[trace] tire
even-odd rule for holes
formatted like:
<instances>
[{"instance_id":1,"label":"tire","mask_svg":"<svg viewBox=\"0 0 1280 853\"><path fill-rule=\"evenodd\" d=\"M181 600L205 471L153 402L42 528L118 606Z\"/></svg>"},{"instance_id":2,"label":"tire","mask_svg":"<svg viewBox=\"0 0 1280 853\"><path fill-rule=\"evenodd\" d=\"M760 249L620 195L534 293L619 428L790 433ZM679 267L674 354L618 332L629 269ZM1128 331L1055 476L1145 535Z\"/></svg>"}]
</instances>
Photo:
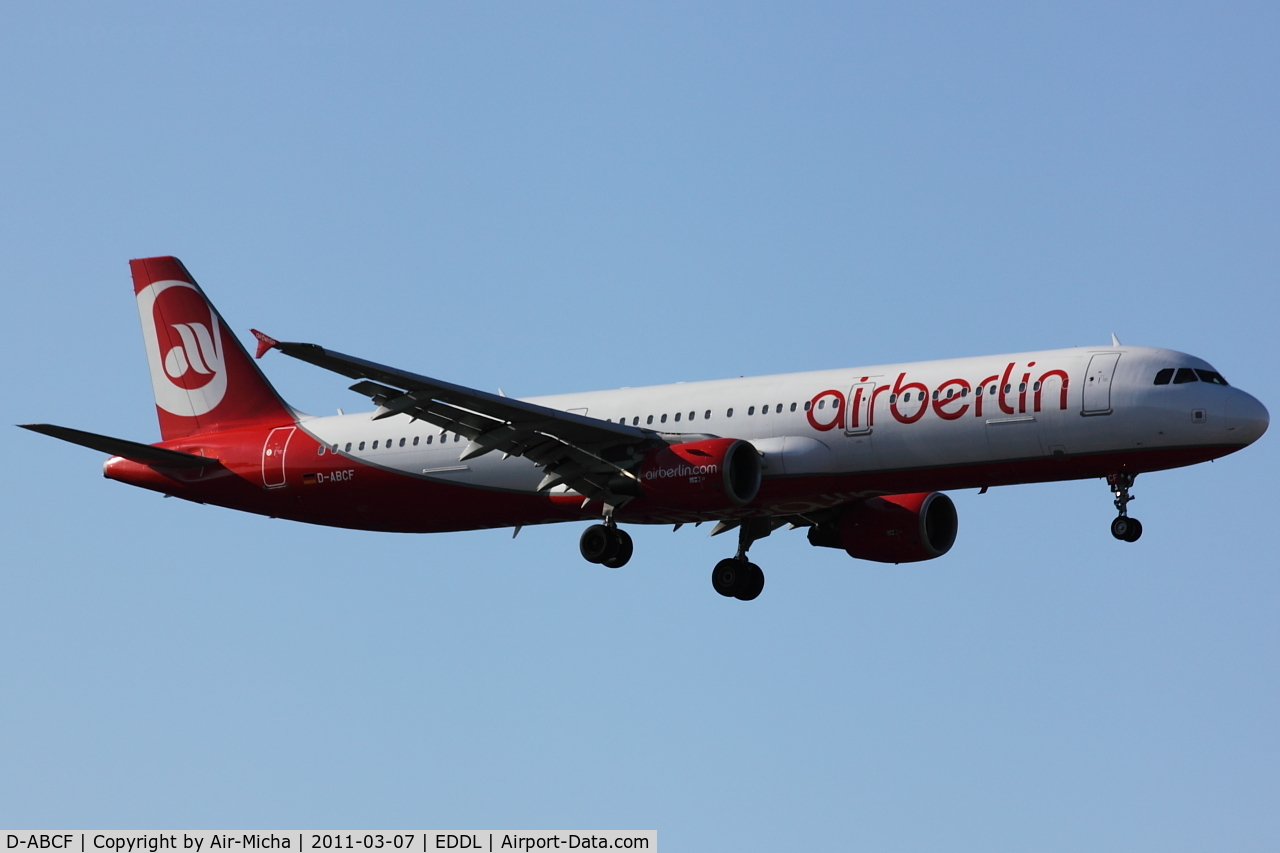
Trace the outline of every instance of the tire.
<instances>
[{"instance_id":1,"label":"tire","mask_svg":"<svg viewBox=\"0 0 1280 853\"><path fill-rule=\"evenodd\" d=\"M589 562L600 564L614 558L618 551L621 543L616 533L604 525L597 524L589 527L584 531L580 539L580 551L583 557Z\"/></svg>"},{"instance_id":2,"label":"tire","mask_svg":"<svg viewBox=\"0 0 1280 853\"><path fill-rule=\"evenodd\" d=\"M1141 537L1143 530L1141 522L1133 517L1127 520L1130 522L1129 529L1124 537L1124 541L1132 543L1137 541Z\"/></svg>"},{"instance_id":3,"label":"tire","mask_svg":"<svg viewBox=\"0 0 1280 853\"><path fill-rule=\"evenodd\" d=\"M626 564L631 558L633 554L633 542L629 534L620 529L615 529L614 533L618 539L619 545L615 554L609 559L602 562L602 565L608 568L620 568Z\"/></svg>"},{"instance_id":4,"label":"tire","mask_svg":"<svg viewBox=\"0 0 1280 853\"><path fill-rule=\"evenodd\" d=\"M743 568L746 564L734 558L728 558L718 562L713 570L712 577L713 588L721 595L727 597L734 597L737 588L744 574Z\"/></svg>"},{"instance_id":5,"label":"tire","mask_svg":"<svg viewBox=\"0 0 1280 853\"><path fill-rule=\"evenodd\" d=\"M738 585L734 595L738 600L747 601L755 600L761 593L765 584L764 572L755 563L747 563L745 572Z\"/></svg>"},{"instance_id":6,"label":"tire","mask_svg":"<svg viewBox=\"0 0 1280 853\"><path fill-rule=\"evenodd\" d=\"M1128 541L1128 538L1134 528L1135 520L1124 516L1119 516L1112 521L1110 526L1113 537L1122 541Z\"/></svg>"}]
</instances>

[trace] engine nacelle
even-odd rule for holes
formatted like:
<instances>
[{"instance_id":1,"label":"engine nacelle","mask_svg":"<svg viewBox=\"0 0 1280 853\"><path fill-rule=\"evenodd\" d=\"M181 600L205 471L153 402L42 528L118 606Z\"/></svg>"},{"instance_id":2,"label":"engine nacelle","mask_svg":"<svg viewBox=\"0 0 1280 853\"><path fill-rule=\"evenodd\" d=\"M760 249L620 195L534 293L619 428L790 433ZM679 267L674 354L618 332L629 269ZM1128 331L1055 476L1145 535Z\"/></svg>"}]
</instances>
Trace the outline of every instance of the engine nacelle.
<instances>
[{"instance_id":1,"label":"engine nacelle","mask_svg":"<svg viewBox=\"0 0 1280 853\"><path fill-rule=\"evenodd\" d=\"M667 446L651 452L642 463L638 473L645 503L681 511L710 512L733 509L745 505L756 497L761 484L762 466L759 454L749 442L728 438L717 438Z\"/></svg>"},{"instance_id":2,"label":"engine nacelle","mask_svg":"<svg viewBox=\"0 0 1280 853\"><path fill-rule=\"evenodd\" d=\"M853 558L892 563L916 562L936 558L946 553L954 543L958 530L958 517L954 504L944 493L931 492L877 497L852 503L836 520L810 529L809 538L812 545L843 548Z\"/></svg>"}]
</instances>

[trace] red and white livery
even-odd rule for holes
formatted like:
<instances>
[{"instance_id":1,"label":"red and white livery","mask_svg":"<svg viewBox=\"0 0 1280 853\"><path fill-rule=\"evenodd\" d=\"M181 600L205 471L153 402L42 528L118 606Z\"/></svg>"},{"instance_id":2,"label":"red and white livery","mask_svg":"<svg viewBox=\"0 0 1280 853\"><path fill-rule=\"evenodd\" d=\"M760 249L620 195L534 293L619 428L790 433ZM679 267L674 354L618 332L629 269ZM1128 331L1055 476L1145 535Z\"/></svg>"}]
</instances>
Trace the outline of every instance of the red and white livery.
<instances>
[{"instance_id":1,"label":"red and white livery","mask_svg":"<svg viewBox=\"0 0 1280 853\"><path fill-rule=\"evenodd\" d=\"M1117 539L1136 542L1143 527L1126 512L1133 480L1140 473L1200 463L1229 454L1259 439L1270 423L1266 408L1195 356L1159 348L1108 346L842 369L519 399L479 391L307 344L279 342L255 330L258 358L272 349L344 375L378 407L374 412L317 418L295 411L281 399L182 263L171 256L130 261L163 441L150 445L39 423L26 428L112 454L104 468L106 477L173 496L296 521L358 529L420 533L589 520L579 544L584 558L618 568L632 556L632 540L618 524L716 523L714 532L738 530L738 553L715 566L712 585L723 595L750 601L764 588L764 573L746 557L751 544L783 525L806 528L813 546L841 548L856 558L897 563L937 558L951 549L959 524L946 490L1085 478L1107 478L1118 513L1110 528Z\"/></svg>"}]
</instances>

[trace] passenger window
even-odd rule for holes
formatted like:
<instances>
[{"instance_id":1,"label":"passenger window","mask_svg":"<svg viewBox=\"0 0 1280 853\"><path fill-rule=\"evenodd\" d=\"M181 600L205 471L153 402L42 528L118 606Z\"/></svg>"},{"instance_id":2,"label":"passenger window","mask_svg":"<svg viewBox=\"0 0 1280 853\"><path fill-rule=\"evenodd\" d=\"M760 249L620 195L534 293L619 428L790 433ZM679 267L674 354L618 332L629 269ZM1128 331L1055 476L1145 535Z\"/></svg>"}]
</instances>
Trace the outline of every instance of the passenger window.
<instances>
[{"instance_id":1,"label":"passenger window","mask_svg":"<svg viewBox=\"0 0 1280 853\"><path fill-rule=\"evenodd\" d=\"M810 411L811 407L811 401L806 401L803 408L806 412Z\"/></svg>"},{"instance_id":2,"label":"passenger window","mask_svg":"<svg viewBox=\"0 0 1280 853\"><path fill-rule=\"evenodd\" d=\"M1178 369L1173 380L1173 384L1184 384L1198 381L1193 369L1184 367Z\"/></svg>"},{"instance_id":3,"label":"passenger window","mask_svg":"<svg viewBox=\"0 0 1280 853\"><path fill-rule=\"evenodd\" d=\"M364 443L363 441L359 443L358 448L362 452L365 448L365 441Z\"/></svg>"},{"instance_id":4,"label":"passenger window","mask_svg":"<svg viewBox=\"0 0 1280 853\"><path fill-rule=\"evenodd\" d=\"M1168 385L1170 382L1175 372L1175 368L1165 368L1158 371L1154 380L1154 385Z\"/></svg>"},{"instance_id":5,"label":"passenger window","mask_svg":"<svg viewBox=\"0 0 1280 853\"><path fill-rule=\"evenodd\" d=\"M1201 381L1224 386L1228 385L1225 379L1218 373L1214 371L1196 369L1196 373L1200 377Z\"/></svg>"},{"instance_id":6,"label":"passenger window","mask_svg":"<svg viewBox=\"0 0 1280 853\"><path fill-rule=\"evenodd\" d=\"M783 409L783 404L777 404L776 408L775 413L781 413Z\"/></svg>"},{"instance_id":7,"label":"passenger window","mask_svg":"<svg viewBox=\"0 0 1280 853\"><path fill-rule=\"evenodd\" d=\"M456 433L455 432L453 441L456 443L460 441L461 437L461 435Z\"/></svg>"},{"instance_id":8,"label":"passenger window","mask_svg":"<svg viewBox=\"0 0 1280 853\"><path fill-rule=\"evenodd\" d=\"M413 437L412 445L414 446L418 446L419 444L419 436L414 436L416 437Z\"/></svg>"},{"instance_id":9,"label":"passenger window","mask_svg":"<svg viewBox=\"0 0 1280 853\"><path fill-rule=\"evenodd\" d=\"M323 444L317 447L317 456L322 456L326 453L326 448Z\"/></svg>"},{"instance_id":10,"label":"passenger window","mask_svg":"<svg viewBox=\"0 0 1280 853\"><path fill-rule=\"evenodd\" d=\"M1026 383L1024 382L1019 384L1019 392L1025 392L1026 390Z\"/></svg>"},{"instance_id":11,"label":"passenger window","mask_svg":"<svg viewBox=\"0 0 1280 853\"><path fill-rule=\"evenodd\" d=\"M371 449L375 450L378 449L379 443L376 439L372 445Z\"/></svg>"},{"instance_id":12,"label":"passenger window","mask_svg":"<svg viewBox=\"0 0 1280 853\"><path fill-rule=\"evenodd\" d=\"M797 405L794 401L790 406L790 410L791 412L795 412L797 408Z\"/></svg>"},{"instance_id":13,"label":"passenger window","mask_svg":"<svg viewBox=\"0 0 1280 853\"><path fill-rule=\"evenodd\" d=\"M1041 381L1036 381L1033 386L1033 390L1037 392L1041 390Z\"/></svg>"},{"instance_id":14,"label":"passenger window","mask_svg":"<svg viewBox=\"0 0 1280 853\"><path fill-rule=\"evenodd\" d=\"M681 419L681 414L682 413L678 412L674 414L674 421L678 423Z\"/></svg>"},{"instance_id":15,"label":"passenger window","mask_svg":"<svg viewBox=\"0 0 1280 853\"><path fill-rule=\"evenodd\" d=\"M818 400L818 409L820 410L825 408L825 398Z\"/></svg>"},{"instance_id":16,"label":"passenger window","mask_svg":"<svg viewBox=\"0 0 1280 853\"><path fill-rule=\"evenodd\" d=\"M691 411L688 415L688 420L693 421L696 417L696 412Z\"/></svg>"},{"instance_id":17,"label":"passenger window","mask_svg":"<svg viewBox=\"0 0 1280 853\"><path fill-rule=\"evenodd\" d=\"M710 419L711 417L711 410L706 410L704 414L704 419Z\"/></svg>"},{"instance_id":18,"label":"passenger window","mask_svg":"<svg viewBox=\"0 0 1280 853\"><path fill-rule=\"evenodd\" d=\"M755 409L754 405L748 408L748 414L749 416L754 415Z\"/></svg>"},{"instance_id":19,"label":"passenger window","mask_svg":"<svg viewBox=\"0 0 1280 853\"><path fill-rule=\"evenodd\" d=\"M948 388L947 395L947 399L951 399L952 398L954 394L954 390L950 388ZM935 395L936 397L936 393L935 391Z\"/></svg>"},{"instance_id":20,"label":"passenger window","mask_svg":"<svg viewBox=\"0 0 1280 853\"><path fill-rule=\"evenodd\" d=\"M763 415L768 413L770 408L770 406L769 405L765 405L761 407L761 414Z\"/></svg>"},{"instance_id":21,"label":"passenger window","mask_svg":"<svg viewBox=\"0 0 1280 853\"><path fill-rule=\"evenodd\" d=\"M935 389L932 393L932 399L936 401L939 397L939 391Z\"/></svg>"},{"instance_id":22,"label":"passenger window","mask_svg":"<svg viewBox=\"0 0 1280 853\"><path fill-rule=\"evenodd\" d=\"M660 423L666 423L667 419L667 414L662 414L660 418Z\"/></svg>"},{"instance_id":23,"label":"passenger window","mask_svg":"<svg viewBox=\"0 0 1280 853\"><path fill-rule=\"evenodd\" d=\"M426 443L429 445L433 443L433 436L429 434L426 438Z\"/></svg>"},{"instance_id":24,"label":"passenger window","mask_svg":"<svg viewBox=\"0 0 1280 853\"><path fill-rule=\"evenodd\" d=\"M350 452L352 448L352 444L349 442L345 444L345 452Z\"/></svg>"},{"instance_id":25,"label":"passenger window","mask_svg":"<svg viewBox=\"0 0 1280 853\"><path fill-rule=\"evenodd\" d=\"M733 408L728 408L727 410L726 417L730 418L733 416L734 410Z\"/></svg>"},{"instance_id":26,"label":"passenger window","mask_svg":"<svg viewBox=\"0 0 1280 853\"><path fill-rule=\"evenodd\" d=\"M962 388L960 394L961 398L967 397L969 388Z\"/></svg>"},{"instance_id":27,"label":"passenger window","mask_svg":"<svg viewBox=\"0 0 1280 853\"><path fill-rule=\"evenodd\" d=\"M976 396L983 396L985 386L978 386L975 392Z\"/></svg>"},{"instance_id":28,"label":"passenger window","mask_svg":"<svg viewBox=\"0 0 1280 853\"><path fill-rule=\"evenodd\" d=\"M399 441L398 446L403 447L404 447L406 443L406 440L403 436Z\"/></svg>"}]
</instances>

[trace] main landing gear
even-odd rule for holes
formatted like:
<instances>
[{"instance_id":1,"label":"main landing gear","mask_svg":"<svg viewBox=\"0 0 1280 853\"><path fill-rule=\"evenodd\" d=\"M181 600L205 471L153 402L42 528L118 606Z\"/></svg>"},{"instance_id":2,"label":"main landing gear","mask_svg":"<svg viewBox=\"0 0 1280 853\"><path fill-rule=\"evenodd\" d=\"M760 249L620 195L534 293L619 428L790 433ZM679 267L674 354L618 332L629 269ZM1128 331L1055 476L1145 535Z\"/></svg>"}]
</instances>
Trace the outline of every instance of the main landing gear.
<instances>
[{"instance_id":1,"label":"main landing gear","mask_svg":"<svg viewBox=\"0 0 1280 853\"><path fill-rule=\"evenodd\" d=\"M633 553L633 543L629 534L618 528L610 517L605 524L596 524L589 527L584 531L580 539L580 550L583 557L590 562L603 565L609 568L620 568L629 561Z\"/></svg>"},{"instance_id":2,"label":"main landing gear","mask_svg":"<svg viewBox=\"0 0 1280 853\"><path fill-rule=\"evenodd\" d=\"M1142 525L1140 521L1127 515L1127 504L1136 498L1128 492L1136 478L1135 474L1120 473L1108 475L1107 481L1115 497L1114 504L1118 512L1118 517L1111 522L1111 533L1116 539L1129 542L1135 542L1142 536Z\"/></svg>"},{"instance_id":3,"label":"main landing gear","mask_svg":"<svg viewBox=\"0 0 1280 853\"><path fill-rule=\"evenodd\" d=\"M722 560L713 568L712 581L714 589L723 596L736 598L743 601L749 601L758 597L764 588L765 578L761 568L747 559L747 552L753 541L768 535L772 528L768 519L748 519L739 524L739 547L735 557Z\"/></svg>"}]
</instances>

